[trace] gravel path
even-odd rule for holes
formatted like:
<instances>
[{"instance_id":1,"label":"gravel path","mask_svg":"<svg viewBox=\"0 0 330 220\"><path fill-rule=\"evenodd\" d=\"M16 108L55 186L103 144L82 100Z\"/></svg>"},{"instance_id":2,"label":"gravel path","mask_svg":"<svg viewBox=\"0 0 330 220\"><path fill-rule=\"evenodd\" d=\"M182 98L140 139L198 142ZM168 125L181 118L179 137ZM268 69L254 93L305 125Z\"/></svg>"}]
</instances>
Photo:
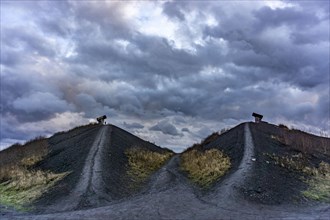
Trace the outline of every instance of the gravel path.
<instances>
[{"instance_id":1,"label":"gravel path","mask_svg":"<svg viewBox=\"0 0 330 220\"><path fill-rule=\"evenodd\" d=\"M250 130L248 122L246 123L244 129L244 137L245 141L244 146L244 154L240 164L237 170L231 175L221 183L221 187L219 187L216 193L212 193L211 197L207 199L217 204L229 204L233 202L237 202L238 193L236 189L243 185L244 185L246 179L249 175L252 170L253 166L254 154L254 147ZM218 199L221 198L221 200Z\"/></svg>"},{"instance_id":2,"label":"gravel path","mask_svg":"<svg viewBox=\"0 0 330 220\"><path fill-rule=\"evenodd\" d=\"M178 180L176 173L173 172L174 168L176 168L177 165L179 160L179 156L175 154L168 162L165 166L164 166L154 175L150 185L150 191L149 191L151 194L160 192L165 190L171 187L175 184L176 184L177 178Z\"/></svg>"},{"instance_id":3,"label":"gravel path","mask_svg":"<svg viewBox=\"0 0 330 220\"><path fill-rule=\"evenodd\" d=\"M17 218L28 219L323 219L327 219L330 214L329 205L302 209L302 208L283 206L269 206L249 203L239 197L237 188L243 185L246 179L253 170L254 148L248 122L244 127L245 135L245 144L244 155L238 169L226 179L213 191L206 195L197 195L193 188L179 170L179 164L180 160L179 155L175 156L152 177L149 190L141 195L137 196L103 207L83 210L32 216L17 216ZM103 187L98 172L101 165L96 163L97 159L101 153L104 139L101 138L108 128L103 128L100 133L93 146L86 162L85 171L78 184L71 200L73 204L67 209L73 209L78 205L76 199L81 200L82 196L91 192L98 198L103 195L102 191Z\"/></svg>"},{"instance_id":4,"label":"gravel path","mask_svg":"<svg viewBox=\"0 0 330 220\"><path fill-rule=\"evenodd\" d=\"M49 210L64 211L69 211L74 210L83 205L97 202L98 203L105 200L110 200L110 198L107 198L104 189L105 189L104 184L102 178L101 156L110 136L108 133L111 128L108 126L103 126L98 133L86 159L84 167L79 180L76 186L72 192L64 199L60 201L55 205L50 207Z\"/></svg>"}]
</instances>

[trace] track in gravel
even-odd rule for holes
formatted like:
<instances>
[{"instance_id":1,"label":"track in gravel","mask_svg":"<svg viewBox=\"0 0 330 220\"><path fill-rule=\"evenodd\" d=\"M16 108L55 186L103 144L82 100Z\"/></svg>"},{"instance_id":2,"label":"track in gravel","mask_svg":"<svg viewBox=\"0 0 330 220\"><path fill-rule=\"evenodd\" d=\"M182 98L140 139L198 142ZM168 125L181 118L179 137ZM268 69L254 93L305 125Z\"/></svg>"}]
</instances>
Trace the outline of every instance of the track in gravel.
<instances>
[{"instance_id":1,"label":"track in gravel","mask_svg":"<svg viewBox=\"0 0 330 220\"><path fill-rule=\"evenodd\" d=\"M244 146L244 154L240 164L238 168L235 172L222 182L222 186L219 189L217 193L219 195L228 203L229 201L234 200L235 203L236 201L237 193L236 189L241 186L244 185L245 180L248 176L249 174L252 170L254 155L254 147L252 139L251 132L249 126L250 125L246 123L244 129L244 137L245 141Z\"/></svg>"},{"instance_id":2,"label":"track in gravel","mask_svg":"<svg viewBox=\"0 0 330 220\"><path fill-rule=\"evenodd\" d=\"M325 207L304 210L292 207L278 207L261 205L248 203L241 199L237 192L237 188L244 184L245 179L253 172L253 164L254 148L248 122L244 129L245 140L244 155L238 169L218 186L216 190L205 196L197 196L194 190L179 170L179 155L175 156L152 177L149 187L149 191L125 201L111 204L109 206L80 211L58 213L27 217L30 219L43 219L47 218L64 219L90 218L97 219L205 219L269 219L273 218L282 219L323 219L330 214L330 210ZM107 131L103 128L95 142L101 144L95 144L92 148L85 165L86 171L80 180L75 190L76 196L79 202L84 194L93 193L97 196L103 195L101 181L88 181L98 177L98 166L95 162L99 156L99 151L102 150L102 133ZM78 205L76 201L69 209L73 209ZM94 163L93 167L88 166Z\"/></svg>"},{"instance_id":3,"label":"track in gravel","mask_svg":"<svg viewBox=\"0 0 330 220\"><path fill-rule=\"evenodd\" d=\"M249 174L252 170L254 154L254 147L253 143L250 129L249 124L245 124L244 131L244 137L245 141L244 145L244 154L240 164L236 172L231 175L225 180L221 183L221 187L217 190L216 197L217 202L219 202L219 194L222 201L223 199L227 204L229 199L233 199L236 200L236 191L235 189L244 184L244 180ZM179 156L176 155L162 168L158 172L155 176L153 183L152 182L151 192L155 192L158 191L166 186L169 187L169 185L177 185L184 182L184 178L178 171Z\"/></svg>"},{"instance_id":4,"label":"track in gravel","mask_svg":"<svg viewBox=\"0 0 330 220\"><path fill-rule=\"evenodd\" d=\"M103 153L105 147L109 141L109 134L110 126L103 126L100 130L96 137L85 161L81 176L77 184L71 193L63 200L57 203L57 205L50 207L51 210L58 211L69 211L77 209L79 207L86 205L103 203L111 199L107 196L102 178L102 174L101 157Z\"/></svg>"}]
</instances>

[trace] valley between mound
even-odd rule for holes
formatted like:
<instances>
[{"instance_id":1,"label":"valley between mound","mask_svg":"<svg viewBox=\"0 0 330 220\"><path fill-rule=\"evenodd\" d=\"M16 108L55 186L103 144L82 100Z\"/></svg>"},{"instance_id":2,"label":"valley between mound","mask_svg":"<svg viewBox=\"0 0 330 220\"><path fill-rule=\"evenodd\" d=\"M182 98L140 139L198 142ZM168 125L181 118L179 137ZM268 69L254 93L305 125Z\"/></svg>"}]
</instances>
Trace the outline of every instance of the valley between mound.
<instances>
[{"instance_id":1,"label":"valley between mound","mask_svg":"<svg viewBox=\"0 0 330 220\"><path fill-rule=\"evenodd\" d=\"M300 179L303 175L296 171L287 169L279 166L271 155L290 155L299 153L298 149L286 146L277 138L282 130L278 127L267 123L244 123L208 141L198 147L200 151L216 148L220 149L231 158L231 169L208 189L202 189L189 181L187 174L180 169L180 155L176 154L161 168L146 181L138 183L127 174L128 159L124 152L129 148L138 146L151 151L162 153L169 151L142 140L113 125L87 127L80 131L55 135L49 139L51 152L40 162L36 165L39 169L50 170L56 172L72 172L34 203L35 210L29 213L10 213L3 214L3 218L17 218L42 219L46 218L65 219L90 218L105 219L241 219L271 218L326 219L330 214L330 207L328 203L310 201L301 195L301 191L308 189L306 183ZM323 154L317 150L307 150L308 162L317 164L322 160L329 162L329 155Z\"/></svg>"}]
</instances>

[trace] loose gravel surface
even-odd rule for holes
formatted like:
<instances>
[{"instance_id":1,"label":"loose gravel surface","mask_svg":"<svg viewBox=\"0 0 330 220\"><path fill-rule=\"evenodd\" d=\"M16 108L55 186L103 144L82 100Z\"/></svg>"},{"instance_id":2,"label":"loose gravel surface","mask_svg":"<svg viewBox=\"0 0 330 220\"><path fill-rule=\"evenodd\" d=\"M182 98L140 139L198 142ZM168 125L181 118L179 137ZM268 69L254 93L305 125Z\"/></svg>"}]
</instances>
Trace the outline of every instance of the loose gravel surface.
<instances>
[{"instance_id":1,"label":"loose gravel surface","mask_svg":"<svg viewBox=\"0 0 330 220\"><path fill-rule=\"evenodd\" d=\"M273 137L279 137L281 133L286 131L277 126L263 122L261 123L250 123L250 127L252 138L254 145L254 152L256 159L254 163L253 171L246 181L246 184L242 187L240 189L241 194L243 194L245 200L256 203L259 203L267 205L288 205L292 204L301 205L310 205L311 201L306 200L301 194L302 191L307 190L308 186L305 181L302 180L306 178L303 173L285 168L275 164L275 162L269 155L275 155L281 157L291 156L303 153L297 149L285 145ZM322 161L330 162L328 156L326 159L325 155L311 154L305 155L309 162L315 165L320 163Z\"/></svg>"},{"instance_id":2,"label":"loose gravel surface","mask_svg":"<svg viewBox=\"0 0 330 220\"><path fill-rule=\"evenodd\" d=\"M108 126L103 126L99 131L85 161L85 163L80 177L78 182L70 194L59 201L54 205L48 208L49 211L70 211L78 209L82 204L91 203L95 203L100 204L103 200L110 201L105 190L104 181L103 183L101 172L102 174L101 158L109 138L107 134L111 128Z\"/></svg>"},{"instance_id":3,"label":"loose gravel surface","mask_svg":"<svg viewBox=\"0 0 330 220\"><path fill-rule=\"evenodd\" d=\"M61 200L72 193L82 175L85 164L90 151L101 128L101 126L83 126L85 127L75 129L68 132L56 134L49 138L50 151L46 158L37 165L37 168L56 173L70 172L70 174L61 181L34 204L38 212L48 212L50 207L54 205L56 206Z\"/></svg>"},{"instance_id":4,"label":"loose gravel surface","mask_svg":"<svg viewBox=\"0 0 330 220\"><path fill-rule=\"evenodd\" d=\"M216 190L209 194L204 200L209 202L215 205L230 206L234 203L236 203L239 198L239 195L237 189L245 185L246 180L251 174L253 170L254 162L255 159L254 154L254 145L252 139L251 133L249 128L249 124L245 124L244 129L244 153L241 161L237 169L228 177L222 182L220 186L216 188Z\"/></svg>"},{"instance_id":5,"label":"loose gravel surface","mask_svg":"<svg viewBox=\"0 0 330 220\"><path fill-rule=\"evenodd\" d=\"M258 159L254 142L259 138L249 129L255 125L251 123L245 123L233 129L219 139L229 141L236 149L231 149L224 143L224 151L230 153L236 150L238 161L233 161L233 169L209 191L203 191L192 185L180 169L180 155L175 155L157 172L151 178L145 188L138 193L125 197L126 194L112 194L111 190L107 191L98 178L97 172L99 167L107 167L109 172L118 172L107 166L93 164L98 158L110 153L108 148L103 148L103 142L109 142L111 146L115 143L120 143L124 145L125 141L118 137L130 140L128 134L114 127L108 128L102 127L95 139L94 143L90 149L85 163L83 175L79 180L77 185L72 192L76 192L78 196L73 201L74 206L69 205L69 210L77 204L86 193L91 193L87 200L98 200L105 190L111 201L103 207L91 208L84 210L68 211L36 215L15 215L16 219L323 219L327 219L330 215L330 208L328 204L320 204L312 206L278 205L271 205L256 203L248 200L242 192L254 177L256 163ZM215 141L216 144L211 144L207 147L220 147L219 142ZM103 136L111 131L110 140ZM114 165L123 164L119 157ZM112 195L121 195L116 200ZM236 137L234 143L232 137ZM118 150L117 155L121 155ZM103 180L108 179L103 176ZM116 189L126 189L120 187Z\"/></svg>"}]
</instances>

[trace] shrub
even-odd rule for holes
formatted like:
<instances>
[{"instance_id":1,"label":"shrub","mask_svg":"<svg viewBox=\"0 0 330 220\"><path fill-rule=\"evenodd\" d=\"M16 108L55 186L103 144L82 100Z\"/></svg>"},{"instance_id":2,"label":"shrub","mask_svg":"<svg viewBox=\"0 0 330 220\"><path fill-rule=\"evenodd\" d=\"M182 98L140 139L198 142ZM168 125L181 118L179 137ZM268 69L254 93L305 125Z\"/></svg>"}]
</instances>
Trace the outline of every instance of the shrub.
<instances>
[{"instance_id":1,"label":"shrub","mask_svg":"<svg viewBox=\"0 0 330 220\"><path fill-rule=\"evenodd\" d=\"M57 174L46 171L34 169L35 165L42 160L48 154L48 142L46 138L42 137L38 137L29 141L28 141L23 145L15 145L1 152L0 153L0 203L13 206L18 209L23 209L24 206L30 203L39 197L58 181L64 177L69 173L61 173Z\"/></svg>"},{"instance_id":2,"label":"shrub","mask_svg":"<svg viewBox=\"0 0 330 220\"><path fill-rule=\"evenodd\" d=\"M193 149L194 150L186 151L181 155L181 169L187 172L190 179L195 183L204 188L208 188L209 187L222 176L226 173L226 172L231 166L230 160L228 156L227 156L219 150L215 149L206 150L204 152Z\"/></svg>"},{"instance_id":3,"label":"shrub","mask_svg":"<svg viewBox=\"0 0 330 220\"><path fill-rule=\"evenodd\" d=\"M279 124L279 127L285 129L289 130L288 126L287 126L283 124Z\"/></svg>"},{"instance_id":4,"label":"shrub","mask_svg":"<svg viewBox=\"0 0 330 220\"><path fill-rule=\"evenodd\" d=\"M312 178L306 181L309 186L310 187L306 190L302 192L305 197L315 200L325 201L326 202L330 202L330 164L329 164L325 162L321 162L319 165L319 168L312 168L313 172Z\"/></svg>"},{"instance_id":5,"label":"shrub","mask_svg":"<svg viewBox=\"0 0 330 220\"><path fill-rule=\"evenodd\" d=\"M267 155L274 160L276 164L280 166L289 170L292 170L300 172L308 176L308 179L305 179L305 181L308 185L308 189L301 193L306 197L315 200L330 202L330 164L322 161L318 167L312 167L308 165L306 157L305 159L301 153L293 156L294 157L282 156L283 157L272 155Z\"/></svg>"},{"instance_id":6,"label":"shrub","mask_svg":"<svg viewBox=\"0 0 330 220\"><path fill-rule=\"evenodd\" d=\"M293 129L290 130L286 128L282 128L277 136L271 135L271 138L276 140L283 144L298 150L304 153L320 153L328 155L330 155L330 139L325 137L320 137L313 135L307 133L299 130Z\"/></svg>"},{"instance_id":7,"label":"shrub","mask_svg":"<svg viewBox=\"0 0 330 220\"><path fill-rule=\"evenodd\" d=\"M134 181L138 182L142 182L146 180L150 175L161 167L167 161L168 161L173 154L172 152L168 151L161 153L156 152L142 148L138 147L132 147L125 151L125 153L128 158L128 169L127 173Z\"/></svg>"},{"instance_id":8,"label":"shrub","mask_svg":"<svg viewBox=\"0 0 330 220\"><path fill-rule=\"evenodd\" d=\"M8 165L15 164L21 164L22 160L23 162L22 166L25 163L29 163L25 165L28 165L34 163L41 160L43 157L47 155L48 151L48 141L46 138L42 137L38 137L27 142L23 145L17 144L12 145L11 147L4 150L0 152L0 169L1 171L1 167Z\"/></svg>"},{"instance_id":9,"label":"shrub","mask_svg":"<svg viewBox=\"0 0 330 220\"><path fill-rule=\"evenodd\" d=\"M309 172L306 168L308 163L306 158L302 156L304 155L300 153L298 153L298 154L290 156L278 156L274 154L267 154L275 163L275 164L287 169L292 170L304 172L304 171ZM311 173L307 173L309 174Z\"/></svg>"},{"instance_id":10,"label":"shrub","mask_svg":"<svg viewBox=\"0 0 330 220\"><path fill-rule=\"evenodd\" d=\"M10 179L0 184L0 203L3 204L12 206L19 210L24 210L25 206L29 204L38 198L58 181L64 178L69 172L57 174L49 172L38 170L29 170L26 168L18 166L11 166L7 171Z\"/></svg>"}]
</instances>

